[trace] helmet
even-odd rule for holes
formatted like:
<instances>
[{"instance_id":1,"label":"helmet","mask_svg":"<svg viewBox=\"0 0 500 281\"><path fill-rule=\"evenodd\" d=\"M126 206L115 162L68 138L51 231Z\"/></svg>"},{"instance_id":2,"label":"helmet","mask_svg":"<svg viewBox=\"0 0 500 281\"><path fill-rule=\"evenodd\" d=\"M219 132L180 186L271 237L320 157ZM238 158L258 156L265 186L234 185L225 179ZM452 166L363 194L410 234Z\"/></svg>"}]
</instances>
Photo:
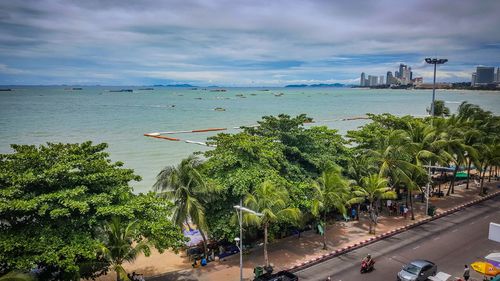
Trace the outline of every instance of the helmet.
<instances>
[{"instance_id":1,"label":"helmet","mask_svg":"<svg viewBox=\"0 0 500 281\"><path fill-rule=\"evenodd\" d=\"M371 258L371 255L369 254L366 256L369 258Z\"/></svg>"}]
</instances>

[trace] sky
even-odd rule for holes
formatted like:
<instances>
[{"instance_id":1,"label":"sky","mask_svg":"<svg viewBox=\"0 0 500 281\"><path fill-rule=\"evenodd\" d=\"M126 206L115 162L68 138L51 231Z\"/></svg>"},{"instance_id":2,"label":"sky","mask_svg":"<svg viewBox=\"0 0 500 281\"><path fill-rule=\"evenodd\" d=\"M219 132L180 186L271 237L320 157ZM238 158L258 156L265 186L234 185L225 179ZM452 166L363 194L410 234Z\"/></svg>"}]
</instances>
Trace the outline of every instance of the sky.
<instances>
[{"instance_id":1,"label":"sky","mask_svg":"<svg viewBox=\"0 0 500 281\"><path fill-rule=\"evenodd\" d=\"M133 85L178 84L238 86L281 86L289 84L338 83L357 84L361 73L380 76L395 70L401 62L412 67L415 76L422 76L425 82L432 82L433 67L424 63L424 57L448 58L449 63L438 67L437 80L449 82L470 81L471 74L477 65L500 66L500 0L437 0L375 1L253 0L249 1L173 0L165 1L129 0L0 0L0 85L26 84L41 85L65 84L94 85Z\"/></svg>"}]
</instances>

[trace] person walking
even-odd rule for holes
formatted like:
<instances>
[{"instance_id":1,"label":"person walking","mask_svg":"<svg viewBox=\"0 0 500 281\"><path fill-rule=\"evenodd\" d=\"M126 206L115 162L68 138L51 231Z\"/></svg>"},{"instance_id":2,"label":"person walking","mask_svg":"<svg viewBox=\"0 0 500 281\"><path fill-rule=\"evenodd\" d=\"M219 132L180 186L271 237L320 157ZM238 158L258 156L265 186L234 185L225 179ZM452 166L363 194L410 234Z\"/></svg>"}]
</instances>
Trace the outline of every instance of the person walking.
<instances>
[{"instance_id":1,"label":"person walking","mask_svg":"<svg viewBox=\"0 0 500 281\"><path fill-rule=\"evenodd\" d=\"M405 219L407 218L407 215L409 210L407 206L405 205L403 210L403 214Z\"/></svg>"},{"instance_id":2,"label":"person walking","mask_svg":"<svg viewBox=\"0 0 500 281\"><path fill-rule=\"evenodd\" d=\"M470 270L467 264L464 267L464 271L463 276L465 280L465 281L469 280L470 276Z\"/></svg>"}]
</instances>

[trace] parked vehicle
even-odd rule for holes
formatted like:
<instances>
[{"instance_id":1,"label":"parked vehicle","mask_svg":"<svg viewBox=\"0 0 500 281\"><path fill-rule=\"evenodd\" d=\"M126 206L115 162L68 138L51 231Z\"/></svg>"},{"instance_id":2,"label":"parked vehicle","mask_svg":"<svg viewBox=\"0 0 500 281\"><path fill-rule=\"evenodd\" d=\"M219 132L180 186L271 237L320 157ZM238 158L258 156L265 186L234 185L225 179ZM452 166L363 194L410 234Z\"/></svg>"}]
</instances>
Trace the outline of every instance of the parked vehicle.
<instances>
[{"instance_id":1,"label":"parked vehicle","mask_svg":"<svg viewBox=\"0 0 500 281\"><path fill-rule=\"evenodd\" d=\"M266 273L254 279L254 281L297 281L300 279L296 275L290 272L286 271L281 271L279 272L274 274L270 274Z\"/></svg>"},{"instance_id":2,"label":"parked vehicle","mask_svg":"<svg viewBox=\"0 0 500 281\"><path fill-rule=\"evenodd\" d=\"M404 268L397 274L397 281L423 281L427 280L431 276L436 275L437 270L437 266L433 262L426 260L415 260L402 267Z\"/></svg>"}]
</instances>

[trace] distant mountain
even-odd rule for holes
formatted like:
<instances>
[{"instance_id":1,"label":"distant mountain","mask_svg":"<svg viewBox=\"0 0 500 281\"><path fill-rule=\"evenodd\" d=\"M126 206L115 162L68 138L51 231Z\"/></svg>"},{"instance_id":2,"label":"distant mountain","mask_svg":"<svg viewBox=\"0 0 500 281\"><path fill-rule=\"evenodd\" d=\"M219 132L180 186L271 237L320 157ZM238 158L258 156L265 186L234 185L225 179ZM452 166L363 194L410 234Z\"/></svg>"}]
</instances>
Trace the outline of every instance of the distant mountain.
<instances>
[{"instance_id":1,"label":"distant mountain","mask_svg":"<svg viewBox=\"0 0 500 281\"><path fill-rule=\"evenodd\" d=\"M311 87L343 87L346 85L339 83L334 83L332 84L313 84L309 86Z\"/></svg>"},{"instance_id":2,"label":"distant mountain","mask_svg":"<svg viewBox=\"0 0 500 281\"><path fill-rule=\"evenodd\" d=\"M309 85L303 84L297 84L287 85L284 87L291 88L297 88L314 87L345 87L345 85L340 83L334 83L332 84L313 84Z\"/></svg>"},{"instance_id":3,"label":"distant mountain","mask_svg":"<svg viewBox=\"0 0 500 281\"><path fill-rule=\"evenodd\" d=\"M308 87L308 85L304 84L294 84L290 85L287 85L284 87L289 88L299 88Z\"/></svg>"}]
</instances>

